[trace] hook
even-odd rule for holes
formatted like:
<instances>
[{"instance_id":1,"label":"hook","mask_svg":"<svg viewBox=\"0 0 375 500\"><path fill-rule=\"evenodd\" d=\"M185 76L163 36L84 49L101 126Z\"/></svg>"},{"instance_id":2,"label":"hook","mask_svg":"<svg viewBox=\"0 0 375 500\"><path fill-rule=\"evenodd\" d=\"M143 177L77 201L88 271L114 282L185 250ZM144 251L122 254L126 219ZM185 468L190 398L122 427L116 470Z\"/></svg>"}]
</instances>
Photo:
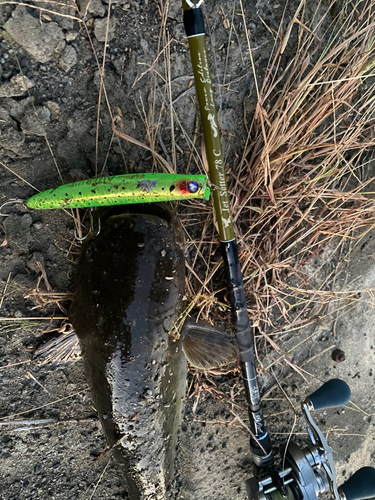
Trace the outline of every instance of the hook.
<instances>
[{"instance_id":1,"label":"hook","mask_svg":"<svg viewBox=\"0 0 375 500\"><path fill-rule=\"evenodd\" d=\"M2 208L7 205L15 203L24 203L25 200L19 199L10 199L10 200L4 203L0 206L0 216L5 217L7 217L11 214L5 214L1 213Z\"/></svg>"},{"instance_id":2,"label":"hook","mask_svg":"<svg viewBox=\"0 0 375 500\"><path fill-rule=\"evenodd\" d=\"M74 231L74 235L75 239L81 242L85 240L90 234L95 232L94 221L93 212L93 208L91 208L90 211L90 227L88 233L83 237L79 237L76 232L76 228ZM99 216L98 221L98 227L96 231L96 233L94 237L96 237L100 234L101 228L101 221Z\"/></svg>"}]
</instances>

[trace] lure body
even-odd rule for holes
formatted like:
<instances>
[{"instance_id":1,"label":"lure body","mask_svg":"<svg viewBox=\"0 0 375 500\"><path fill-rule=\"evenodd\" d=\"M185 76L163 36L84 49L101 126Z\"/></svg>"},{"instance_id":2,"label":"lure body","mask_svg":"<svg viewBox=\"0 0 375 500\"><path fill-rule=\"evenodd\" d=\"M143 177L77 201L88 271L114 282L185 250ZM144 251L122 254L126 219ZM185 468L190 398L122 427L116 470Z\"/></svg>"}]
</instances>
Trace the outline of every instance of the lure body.
<instances>
[{"instance_id":1,"label":"lure body","mask_svg":"<svg viewBox=\"0 0 375 500\"><path fill-rule=\"evenodd\" d=\"M146 173L113 176L87 180L64 185L32 196L27 202L28 208L39 209L76 208L94 207L167 201L180 200L199 198L208 200L210 195L207 177L203 175L189 175Z\"/></svg>"},{"instance_id":2,"label":"lure body","mask_svg":"<svg viewBox=\"0 0 375 500\"><path fill-rule=\"evenodd\" d=\"M186 381L186 361L181 346L181 340L174 342L168 333L180 314L184 289L184 269L183 234L181 226L164 206L158 204L132 207L133 213L111 215L116 209L107 209L110 213L102 217L102 229L99 235L83 244L78 269L75 297L69 313L82 347L86 374L94 403L110 446L114 446L114 454L124 465L130 500L161 499L170 498L167 490L173 486L175 456L177 443L177 432L180 426Z\"/></svg>"}]
</instances>

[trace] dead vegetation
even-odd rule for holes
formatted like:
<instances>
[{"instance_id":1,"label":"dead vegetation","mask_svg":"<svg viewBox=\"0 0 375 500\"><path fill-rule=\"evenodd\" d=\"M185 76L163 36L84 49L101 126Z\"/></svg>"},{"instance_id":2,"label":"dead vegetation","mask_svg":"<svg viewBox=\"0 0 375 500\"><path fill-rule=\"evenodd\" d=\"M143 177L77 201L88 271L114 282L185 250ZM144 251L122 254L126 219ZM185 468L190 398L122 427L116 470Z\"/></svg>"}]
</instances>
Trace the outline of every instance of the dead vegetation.
<instances>
[{"instance_id":1,"label":"dead vegetation","mask_svg":"<svg viewBox=\"0 0 375 500\"><path fill-rule=\"evenodd\" d=\"M246 144L234 169L228 171L233 214L248 298L249 315L278 357L288 359L272 338L273 334L285 331L292 332L322 319L325 314L342 315L357 299L358 291L349 286L341 291L338 277L353 245L374 223L373 178L367 174L371 171L374 140L374 37L375 19L372 0L344 3L332 2L328 10L319 3L314 14L306 13L306 3L302 0L290 23L282 19L278 32L270 31L274 39L273 49L262 83L256 72L248 36L248 50L254 72L255 113L250 117ZM174 108L170 62L171 46L176 43L166 32L168 10L166 5L158 3L161 20L157 56L138 76L133 85L148 77L150 91L147 104L140 100L139 113L145 128L145 148L152 153L155 168L177 171L177 152L189 150L188 168L192 159L202 172L205 163L204 144L201 157L197 150L197 123L192 136L184 129ZM187 307L181 321L193 311L201 318L212 322L231 321L211 208L196 200L185 209L182 218L187 236L188 250L194 249L194 256L187 264ZM104 99L111 117L119 110L108 98L105 81L105 68L95 53L100 80L96 137L98 142L100 123L100 102ZM29 295L40 308L69 297L49 290L36 290ZM171 144L164 145L161 128L167 125L171 132ZM80 217L77 210L74 216L78 236L82 236ZM91 41L83 13L78 10L84 31ZM177 144L175 137L176 128L181 132L185 144ZM334 270L325 268L326 259L336 264ZM139 145L138 141L123 133L123 138ZM294 57L289 53L292 45L296 47ZM109 149L118 131L114 129ZM332 20L335 8L341 13ZM373 298L371 291L366 290L369 301ZM243 23L246 17L241 4ZM156 152L162 150L164 159ZM100 172L96 162L95 171Z\"/></svg>"},{"instance_id":2,"label":"dead vegetation","mask_svg":"<svg viewBox=\"0 0 375 500\"><path fill-rule=\"evenodd\" d=\"M358 293L349 283L346 289L340 289L338 276L352 248L363 235L373 227L375 221L374 180L371 174L375 141L374 118L375 15L373 1L347 2L339 16L329 23L329 13L319 4L314 16L308 20L303 0L291 23L281 22L278 33L274 33L274 47L262 84L256 83L257 101L255 113L251 120L245 148L237 168L228 171L233 213L248 298L248 309L253 322L279 356L284 355L270 338L269 332L293 331L321 319L327 313L334 315L341 314L356 302ZM211 279L219 267L215 249L214 236L207 223L203 231L203 241L196 244L196 257L189 274L197 279L188 279L191 294L203 316L212 319L222 307L215 303L222 290L212 288ZM296 47L294 58L284 56L285 47L293 42ZM328 260L335 263L334 270L325 269ZM372 290L367 290L367 299L373 300ZM204 278L198 269L206 268ZM329 9L336 8L333 1Z\"/></svg>"},{"instance_id":3,"label":"dead vegetation","mask_svg":"<svg viewBox=\"0 0 375 500\"><path fill-rule=\"evenodd\" d=\"M279 358L288 359L272 338L272 334L284 331L292 332L322 319L325 314L341 314L357 300L358 289L340 290L337 278L342 264L358 238L374 224L373 178L367 174L371 171L374 140L374 69L375 15L372 1L348 2L338 8L340 14L330 21L339 2L332 2L327 11L319 4L314 14L306 13L306 3L302 0L291 21L282 20L277 33L271 30L275 43L262 83L256 73L254 62L250 56L255 76L256 110L249 120L247 141L236 167L228 172L233 214L248 297L249 312L254 324ZM192 138L181 124L174 108L170 62L170 51L174 41L166 32L168 8L160 2L158 8L161 19L158 54L152 63L141 72L134 83L148 77L150 90L148 103L140 102L139 113L144 124L146 148L153 154L154 167L172 171L177 169L176 151L189 149L188 167L192 159L201 171L205 163L204 146L201 159L196 148L197 125ZM226 295L211 208L196 200L184 212L182 217L190 249L194 247L194 256L187 265L187 307L181 321L194 310L201 319L212 321L230 321L230 310ZM43 308L54 302L65 314L61 301L71 297L51 290L46 282L46 292L38 288L26 295ZM103 97L111 116L119 110L109 101L106 89L104 66L95 55L100 76L99 98L96 137L98 141L100 118L100 104ZM170 147L165 147L160 129L167 124L172 132ZM174 131L177 127L182 133L185 145L176 143ZM73 216L76 222L78 236L83 236L78 211ZM90 40L83 13L78 10L81 24ZM325 260L335 261L334 270L325 270ZM123 138L139 145L138 141L124 134ZM296 47L294 57L289 52L293 43ZM165 159L157 153L158 148L163 151ZM248 50L251 57L250 41L247 36ZM370 301L373 297L371 291L366 291ZM245 24L245 15L241 4L242 17ZM118 131L114 129L111 143Z\"/></svg>"}]
</instances>

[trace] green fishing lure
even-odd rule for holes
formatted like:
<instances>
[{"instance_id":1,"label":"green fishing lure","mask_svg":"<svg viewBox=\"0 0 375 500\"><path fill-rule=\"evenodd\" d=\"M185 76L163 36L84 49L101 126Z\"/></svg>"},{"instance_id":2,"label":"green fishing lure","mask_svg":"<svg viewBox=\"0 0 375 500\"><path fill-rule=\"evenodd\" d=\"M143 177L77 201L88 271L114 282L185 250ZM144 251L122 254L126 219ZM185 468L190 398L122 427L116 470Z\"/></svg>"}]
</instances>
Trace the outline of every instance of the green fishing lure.
<instances>
[{"instance_id":1,"label":"green fishing lure","mask_svg":"<svg viewBox=\"0 0 375 500\"><path fill-rule=\"evenodd\" d=\"M207 177L203 175L187 175L151 173L112 176L87 180L64 185L33 195L27 202L27 207L34 209L80 208L106 206L143 203L192 199L197 198L209 200L210 190Z\"/></svg>"}]
</instances>

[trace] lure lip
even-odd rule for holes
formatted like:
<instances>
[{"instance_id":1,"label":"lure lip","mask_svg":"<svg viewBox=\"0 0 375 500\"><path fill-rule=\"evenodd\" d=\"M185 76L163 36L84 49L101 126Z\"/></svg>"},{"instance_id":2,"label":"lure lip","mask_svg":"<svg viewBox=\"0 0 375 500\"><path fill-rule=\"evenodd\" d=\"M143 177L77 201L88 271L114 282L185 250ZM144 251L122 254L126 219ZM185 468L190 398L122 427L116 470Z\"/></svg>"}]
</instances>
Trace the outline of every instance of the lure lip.
<instances>
[{"instance_id":1,"label":"lure lip","mask_svg":"<svg viewBox=\"0 0 375 500\"><path fill-rule=\"evenodd\" d=\"M208 200L210 195L207 176L203 175L191 175L156 173L145 173L143 174L127 174L88 180L67 184L36 194L27 200L27 206L32 209L46 209L79 208L122 205L166 201L179 201L196 198Z\"/></svg>"}]
</instances>

